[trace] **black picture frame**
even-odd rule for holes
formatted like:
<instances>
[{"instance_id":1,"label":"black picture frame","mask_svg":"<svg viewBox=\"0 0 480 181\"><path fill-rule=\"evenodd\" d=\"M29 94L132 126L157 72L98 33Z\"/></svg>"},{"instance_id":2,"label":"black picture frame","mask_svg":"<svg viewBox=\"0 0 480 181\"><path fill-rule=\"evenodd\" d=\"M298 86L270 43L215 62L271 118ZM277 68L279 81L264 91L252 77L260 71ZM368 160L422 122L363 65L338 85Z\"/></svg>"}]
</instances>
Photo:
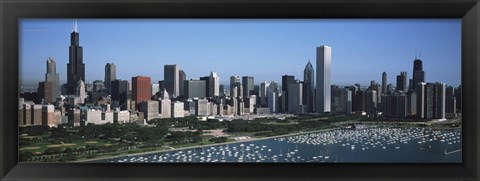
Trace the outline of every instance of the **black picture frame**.
<instances>
[{"instance_id":1,"label":"black picture frame","mask_svg":"<svg viewBox=\"0 0 480 181\"><path fill-rule=\"evenodd\" d=\"M37 1L25 0L0 0L0 57L0 180L7 180L473 180L478 180L480 176L479 158L480 154L479 133L479 110L480 30L480 4L478 0L296 0L176 0L144 1L69 0L65 1L53 0L41 0ZM302 18L462 18L462 92L463 147L463 163L459 164L311 164L304 163L294 164L251 164L247 163L223 164L113 164L77 163L18 163L18 128L16 104L18 106L18 22L19 18L287 18L291 19Z\"/></svg>"}]
</instances>

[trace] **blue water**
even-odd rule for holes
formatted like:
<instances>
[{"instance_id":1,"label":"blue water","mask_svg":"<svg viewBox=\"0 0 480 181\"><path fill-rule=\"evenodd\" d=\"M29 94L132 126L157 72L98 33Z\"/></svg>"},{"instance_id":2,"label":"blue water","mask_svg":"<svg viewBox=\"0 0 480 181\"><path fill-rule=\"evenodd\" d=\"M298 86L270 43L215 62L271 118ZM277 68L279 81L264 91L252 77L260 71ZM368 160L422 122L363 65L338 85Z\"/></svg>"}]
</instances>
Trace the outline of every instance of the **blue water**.
<instances>
[{"instance_id":1,"label":"blue water","mask_svg":"<svg viewBox=\"0 0 480 181\"><path fill-rule=\"evenodd\" d=\"M102 163L121 162L163 163L168 162L281 162L333 162L356 163L462 163L461 146L461 129L456 129L435 130L427 128L402 128L380 127L371 127L362 129L350 130L335 130L281 137L262 140L226 144L165 152L113 158L94 161ZM453 151L453 153L444 154Z\"/></svg>"}]
</instances>

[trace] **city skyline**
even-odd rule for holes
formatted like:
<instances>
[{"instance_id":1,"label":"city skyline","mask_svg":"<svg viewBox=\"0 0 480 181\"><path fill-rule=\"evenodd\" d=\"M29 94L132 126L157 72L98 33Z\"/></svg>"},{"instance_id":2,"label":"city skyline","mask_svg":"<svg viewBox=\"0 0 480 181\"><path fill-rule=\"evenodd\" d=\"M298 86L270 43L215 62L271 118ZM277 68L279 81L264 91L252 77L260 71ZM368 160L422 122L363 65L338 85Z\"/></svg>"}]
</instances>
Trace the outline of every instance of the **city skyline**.
<instances>
[{"instance_id":1,"label":"city skyline","mask_svg":"<svg viewBox=\"0 0 480 181\"><path fill-rule=\"evenodd\" d=\"M89 20L79 19L77 31L81 33L80 44L84 48L85 78L87 82L104 79L104 67L106 63L114 63L117 68L117 79L129 80L138 75L151 77L153 83L163 79L163 66L169 64L178 64L181 70L185 71L187 80L208 76L211 71L217 72L221 84L228 85L230 76L253 76L256 85L264 81L281 81L281 75L293 75L297 79L302 80L304 67L309 60L315 59L315 48L323 44L334 47L332 53L332 84L341 85L348 85L359 83L365 86L372 80L381 82L381 74L385 71L388 75L388 83L395 84L395 76L405 70L409 79L412 74L412 63L417 55L422 59L427 82L443 82L457 87L460 83L460 20L314 20L168 20ZM57 61L57 71L60 75L60 82L64 83L66 79L66 64L68 60L68 48L64 47L68 42L73 20L21 20L20 57L20 72L21 81L33 81L26 77L40 77L36 74L44 74L44 69L38 69L36 64L44 64L49 56ZM243 42L237 36L228 36L225 32L219 35L197 36L198 41L192 41L194 45L185 44L185 50L178 44L170 44L166 38L165 45L160 41L156 43L164 46L178 46L178 51L171 47L169 51L162 49L156 50L152 47L146 50L144 46L136 47L132 44L127 45L121 44L113 46L114 41L92 41L91 37L102 36L108 30L113 30L111 36L101 38L110 39L119 38L116 33L135 30L110 29L105 28L100 32L98 28L106 27L125 26L129 24L137 24L141 27L150 26L171 26L171 30L198 24L199 30L191 32L181 31L174 34L172 40L185 41L202 31L222 32L228 30L245 38ZM415 34L419 45L399 48L395 55L387 56L393 45L377 43L389 40L378 40L362 43L362 47L346 48L360 44L354 39L350 39L352 45L342 43L347 37L345 28L349 26L357 27L358 34L362 34L368 29L375 29L379 37L398 32L403 28L394 31L390 30L404 24L417 27L404 34ZM318 26L337 26L341 33L317 33L311 36L295 34L302 31L309 32L307 28ZM38 47L41 37L36 37L40 34L46 34L43 38L52 38L48 46ZM133 55L138 55L143 53L157 58L142 60L128 59ZM139 35L125 34L132 36L119 37L131 42L138 43L146 39L132 40ZM283 35L293 36L285 40L263 41L263 38L269 40ZM242 42L244 46L230 43L231 47L219 47L221 41L225 43ZM196 50L186 48L195 45L205 43L206 39L209 46L196 46ZM132 62L144 62L145 65L136 63L133 67L127 66ZM244 35L257 31L258 37ZM115 52L111 50L120 50L124 47L132 50ZM172 56L169 60L161 61L165 55ZM188 56L198 57L181 60L173 61ZM223 58L219 55L242 55ZM432 51L435 49L448 49L451 51ZM372 45L379 49L372 54ZM403 38L408 39L412 38L399 35L397 39ZM100 58L109 53L111 58ZM53 25L44 29L40 29L47 24ZM212 57L209 61L195 62ZM393 42L397 46L406 42ZM244 67L251 64L249 68L237 68L236 66ZM326 38L315 38L323 34ZM338 39L328 38L330 34ZM155 31L149 30L161 34L162 30ZM424 29L436 29L430 32ZM64 27L66 28L52 29L55 27ZM354 58L363 61L352 61ZM317 62L312 61L314 68ZM307 40L305 44L299 40ZM365 59L373 60L365 63ZM284 50L294 47L291 51ZM237 60L248 56L242 61ZM142 37L148 37L146 32ZM271 36L267 33L277 33ZM225 37L232 38L224 41ZM58 45L63 48L54 48ZM352 55L345 53L351 51ZM422 56L418 51L424 52ZM174 58L172 54L179 55ZM425 37L418 35L423 33ZM382 63L378 59L384 59ZM218 52L214 47L219 48ZM49 54L44 58L40 57Z\"/></svg>"}]
</instances>

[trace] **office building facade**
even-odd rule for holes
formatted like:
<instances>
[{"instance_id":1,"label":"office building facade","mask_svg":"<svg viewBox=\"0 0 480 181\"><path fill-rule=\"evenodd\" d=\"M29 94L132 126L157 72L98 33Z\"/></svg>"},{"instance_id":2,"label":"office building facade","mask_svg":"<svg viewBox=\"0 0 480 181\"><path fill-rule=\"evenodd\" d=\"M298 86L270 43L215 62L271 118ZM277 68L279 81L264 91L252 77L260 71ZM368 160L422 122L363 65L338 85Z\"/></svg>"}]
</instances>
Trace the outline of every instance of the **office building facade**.
<instances>
[{"instance_id":1,"label":"office building facade","mask_svg":"<svg viewBox=\"0 0 480 181\"><path fill-rule=\"evenodd\" d=\"M111 82L116 79L116 65L112 63L107 63L105 66L105 79L104 81L105 87L108 93L111 94Z\"/></svg>"},{"instance_id":2,"label":"office building facade","mask_svg":"<svg viewBox=\"0 0 480 181\"><path fill-rule=\"evenodd\" d=\"M56 62L53 58L49 57L47 60L46 64L47 66L47 71L45 75L45 82L49 82L51 83L51 87L49 91L53 92L52 93L51 98L49 98L53 103L60 94L61 94L60 89L59 79L59 75L56 71Z\"/></svg>"},{"instance_id":3,"label":"office building facade","mask_svg":"<svg viewBox=\"0 0 480 181\"><path fill-rule=\"evenodd\" d=\"M250 95L251 91L255 90L254 89L254 77L248 76L243 76L242 79L243 95L243 97L248 98Z\"/></svg>"},{"instance_id":4,"label":"office building facade","mask_svg":"<svg viewBox=\"0 0 480 181\"><path fill-rule=\"evenodd\" d=\"M135 76L137 77L132 77L132 100L136 102L135 106L138 107L141 102L146 101L151 99L151 78L146 76Z\"/></svg>"},{"instance_id":5,"label":"office building facade","mask_svg":"<svg viewBox=\"0 0 480 181\"><path fill-rule=\"evenodd\" d=\"M164 88L174 97L178 96L180 87L179 86L180 82L179 81L179 66L176 64L172 65L164 65Z\"/></svg>"},{"instance_id":6,"label":"office building facade","mask_svg":"<svg viewBox=\"0 0 480 181\"><path fill-rule=\"evenodd\" d=\"M210 76L209 77L209 97L218 97L220 94L219 85L220 87L220 81L218 76L216 72L211 72Z\"/></svg>"},{"instance_id":7,"label":"office building facade","mask_svg":"<svg viewBox=\"0 0 480 181\"><path fill-rule=\"evenodd\" d=\"M315 87L314 84L314 79L315 75L314 73L314 69L312 65L309 61L305 67L304 71L303 90L303 104L306 106L307 112L314 112L315 108L314 99L315 101L314 94Z\"/></svg>"},{"instance_id":8,"label":"office building facade","mask_svg":"<svg viewBox=\"0 0 480 181\"><path fill-rule=\"evenodd\" d=\"M196 97L199 98L205 98L206 96L206 81L202 80L185 80L184 83L184 98L190 98L192 99Z\"/></svg>"},{"instance_id":9,"label":"office building facade","mask_svg":"<svg viewBox=\"0 0 480 181\"><path fill-rule=\"evenodd\" d=\"M321 46L317 47L317 51L316 76L316 112L319 113L331 112L331 47L327 46Z\"/></svg>"},{"instance_id":10,"label":"office building facade","mask_svg":"<svg viewBox=\"0 0 480 181\"><path fill-rule=\"evenodd\" d=\"M301 110L300 106L304 104L302 103L303 97L303 93L302 88L303 90L303 85L301 82L297 81L294 83L292 83L288 84L288 112L291 113L301 113L300 110Z\"/></svg>"},{"instance_id":11,"label":"office building facade","mask_svg":"<svg viewBox=\"0 0 480 181\"><path fill-rule=\"evenodd\" d=\"M407 72L402 71L400 74L401 75L397 75L396 84L396 89L397 91L401 91L406 92L407 90Z\"/></svg>"}]
</instances>

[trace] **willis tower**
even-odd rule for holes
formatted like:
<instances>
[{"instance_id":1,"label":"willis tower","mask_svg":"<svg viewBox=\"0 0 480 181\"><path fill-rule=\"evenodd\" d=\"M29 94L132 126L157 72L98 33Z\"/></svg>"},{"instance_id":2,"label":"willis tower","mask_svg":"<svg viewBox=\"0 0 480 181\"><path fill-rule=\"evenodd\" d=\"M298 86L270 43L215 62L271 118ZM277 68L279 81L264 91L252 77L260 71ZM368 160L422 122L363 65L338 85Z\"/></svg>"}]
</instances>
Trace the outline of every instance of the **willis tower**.
<instances>
[{"instance_id":1,"label":"willis tower","mask_svg":"<svg viewBox=\"0 0 480 181\"><path fill-rule=\"evenodd\" d=\"M83 62L83 49L79 44L79 34L77 31L77 24L76 19L73 26L73 31L71 34L71 44L69 47L69 62L67 65L67 93L68 95L72 95L76 93L76 87L79 80L81 80L85 83L85 65Z\"/></svg>"}]
</instances>

